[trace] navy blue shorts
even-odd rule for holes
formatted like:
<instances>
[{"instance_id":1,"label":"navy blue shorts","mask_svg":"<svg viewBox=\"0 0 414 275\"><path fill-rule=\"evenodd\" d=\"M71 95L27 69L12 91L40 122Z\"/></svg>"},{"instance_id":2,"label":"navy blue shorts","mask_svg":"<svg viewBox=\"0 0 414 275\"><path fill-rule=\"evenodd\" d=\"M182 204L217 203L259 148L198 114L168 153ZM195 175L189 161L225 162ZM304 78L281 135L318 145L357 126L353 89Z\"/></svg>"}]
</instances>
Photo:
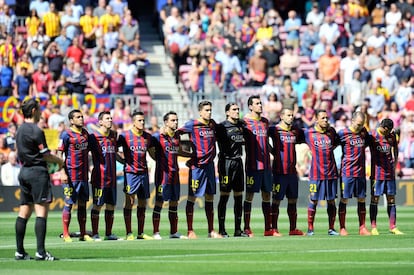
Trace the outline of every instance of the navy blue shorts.
<instances>
[{"instance_id":1,"label":"navy blue shorts","mask_svg":"<svg viewBox=\"0 0 414 275\"><path fill-rule=\"evenodd\" d=\"M216 179L215 174L214 163L210 163L199 167L192 166L189 175L189 196L201 197L207 194L212 195L216 194Z\"/></svg>"},{"instance_id":2,"label":"navy blue shorts","mask_svg":"<svg viewBox=\"0 0 414 275\"><path fill-rule=\"evenodd\" d=\"M246 192L251 193L257 193L260 191L267 192L271 192L272 190L272 175L271 171L266 170L263 170L259 171L246 171Z\"/></svg>"},{"instance_id":3,"label":"navy blue shorts","mask_svg":"<svg viewBox=\"0 0 414 275\"><path fill-rule=\"evenodd\" d=\"M89 199L89 187L88 182L82 181L73 181L75 182L70 182L66 184L62 184L65 203L70 205L75 204L79 200L84 201L88 201Z\"/></svg>"},{"instance_id":4,"label":"navy blue shorts","mask_svg":"<svg viewBox=\"0 0 414 275\"><path fill-rule=\"evenodd\" d=\"M48 203L52 202L53 198L50 180L50 176L46 167L40 166L33 166L29 167L22 167L19 174L18 178L20 186L21 191L20 200L21 205L33 204L33 203L37 204Z\"/></svg>"},{"instance_id":5,"label":"navy blue shorts","mask_svg":"<svg viewBox=\"0 0 414 275\"><path fill-rule=\"evenodd\" d=\"M296 175L273 175L273 185L272 196L274 200L283 200L285 195L289 199L297 199L298 197L298 176Z\"/></svg>"},{"instance_id":6,"label":"navy blue shorts","mask_svg":"<svg viewBox=\"0 0 414 275\"><path fill-rule=\"evenodd\" d=\"M310 180L309 183L310 200L332 200L336 199L337 193L337 179L331 179L327 180L316 180L314 181Z\"/></svg>"},{"instance_id":7,"label":"navy blue shorts","mask_svg":"<svg viewBox=\"0 0 414 275\"><path fill-rule=\"evenodd\" d=\"M116 205L117 199L117 190L116 186L114 187L104 187L104 188L92 186L93 197L93 201L94 205L101 206L105 204Z\"/></svg>"},{"instance_id":8,"label":"navy blue shorts","mask_svg":"<svg viewBox=\"0 0 414 275\"><path fill-rule=\"evenodd\" d=\"M155 183L156 191L156 201L162 202L165 201L178 201L180 197L180 189L179 174L177 170L172 177L172 182L165 183L161 184L159 183Z\"/></svg>"},{"instance_id":9,"label":"navy blue shorts","mask_svg":"<svg viewBox=\"0 0 414 275\"><path fill-rule=\"evenodd\" d=\"M389 195L396 195L396 181L394 180L375 180L371 187L371 195L376 196L380 196L384 194Z\"/></svg>"},{"instance_id":10,"label":"navy blue shorts","mask_svg":"<svg viewBox=\"0 0 414 275\"><path fill-rule=\"evenodd\" d=\"M354 197L359 198L366 198L366 178L364 177L342 177L341 189L341 193L342 197L346 199Z\"/></svg>"},{"instance_id":11,"label":"navy blue shorts","mask_svg":"<svg viewBox=\"0 0 414 275\"><path fill-rule=\"evenodd\" d=\"M138 199L147 199L150 197L149 184L149 178L148 173L138 174L130 173L126 173L125 175L124 188L123 192L130 195L137 194Z\"/></svg>"}]
</instances>

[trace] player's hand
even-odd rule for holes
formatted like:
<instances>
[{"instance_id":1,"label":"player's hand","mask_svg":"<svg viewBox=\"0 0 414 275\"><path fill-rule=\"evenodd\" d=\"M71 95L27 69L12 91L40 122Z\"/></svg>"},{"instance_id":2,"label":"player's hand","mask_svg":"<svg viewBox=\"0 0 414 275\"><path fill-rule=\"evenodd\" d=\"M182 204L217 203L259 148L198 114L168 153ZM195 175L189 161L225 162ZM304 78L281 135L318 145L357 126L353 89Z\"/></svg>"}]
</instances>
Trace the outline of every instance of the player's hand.
<instances>
[{"instance_id":1,"label":"player's hand","mask_svg":"<svg viewBox=\"0 0 414 275\"><path fill-rule=\"evenodd\" d=\"M68 177L65 171L61 171L60 175L60 179L62 183L68 183Z\"/></svg>"}]
</instances>

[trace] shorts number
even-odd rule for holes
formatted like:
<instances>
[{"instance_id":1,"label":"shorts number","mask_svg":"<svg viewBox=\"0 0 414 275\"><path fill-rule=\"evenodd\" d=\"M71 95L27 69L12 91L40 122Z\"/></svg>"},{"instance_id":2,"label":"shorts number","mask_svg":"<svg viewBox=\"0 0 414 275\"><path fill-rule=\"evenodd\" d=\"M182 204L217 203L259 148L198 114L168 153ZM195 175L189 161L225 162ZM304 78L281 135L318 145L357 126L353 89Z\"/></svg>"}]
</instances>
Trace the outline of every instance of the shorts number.
<instances>
[{"instance_id":1,"label":"shorts number","mask_svg":"<svg viewBox=\"0 0 414 275\"><path fill-rule=\"evenodd\" d=\"M95 189L94 192L94 197L102 197L103 190L101 189Z\"/></svg>"},{"instance_id":2,"label":"shorts number","mask_svg":"<svg viewBox=\"0 0 414 275\"><path fill-rule=\"evenodd\" d=\"M221 181L221 183L227 185L229 183L228 176L222 176Z\"/></svg>"},{"instance_id":3,"label":"shorts number","mask_svg":"<svg viewBox=\"0 0 414 275\"><path fill-rule=\"evenodd\" d=\"M249 176L248 175L246 184L249 185L254 185L254 177L253 176Z\"/></svg>"},{"instance_id":4,"label":"shorts number","mask_svg":"<svg viewBox=\"0 0 414 275\"><path fill-rule=\"evenodd\" d=\"M73 192L73 188L71 187L65 187L63 191L64 195L68 197L69 197L71 196Z\"/></svg>"},{"instance_id":5,"label":"shorts number","mask_svg":"<svg viewBox=\"0 0 414 275\"><path fill-rule=\"evenodd\" d=\"M315 184L311 184L310 183L309 188L310 193L316 193L317 191L317 185Z\"/></svg>"},{"instance_id":6,"label":"shorts number","mask_svg":"<svg viewBox=\"0 0 414 275\"><path fill-rule=\"evenodd\" d=\"M192 190L193 189L197 189L199 186L199 180L195 180L193 179L191 183Z\"/></svg>"},{"instance_id":7,"label":"shorts number","mask_svg":"<svg viewBox=\"0 0 414 275\"><path fill-rule=\"evenodd\" d=\"M162 193L163 189L162 185L159 185L158 187L158 191L156 192L161 193Z\"/></svg>"},{"instance_id":8,"label":"shorts number","mask_svg":"<svg viewBox=\"0 0 414 275\"><path fill-rule=\"evenodd\" d=\"M276 193L279 193L280 191L280 184L274 184L273 186L273 190L272 191Z\"/></svg>"}]
</instances>

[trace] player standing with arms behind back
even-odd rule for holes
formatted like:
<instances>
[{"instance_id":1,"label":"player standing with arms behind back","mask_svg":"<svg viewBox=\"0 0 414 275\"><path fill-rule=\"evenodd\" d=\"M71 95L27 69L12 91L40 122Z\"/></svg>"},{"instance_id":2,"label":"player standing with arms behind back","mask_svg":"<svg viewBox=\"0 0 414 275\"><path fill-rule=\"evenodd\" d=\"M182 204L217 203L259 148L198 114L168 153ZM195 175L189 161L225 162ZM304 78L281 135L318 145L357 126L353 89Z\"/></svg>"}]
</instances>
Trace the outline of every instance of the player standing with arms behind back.
<instances>
[{"instance_id":1,"label":"player standing with arms behind back","mask_svg":"<svg viewBox=\"0 0 414 275\"><path fill-rule=\"evenodd\" d=\"M71 211L74 203L78 202L77 216L80 229L80 241L93 241L92 237L86 234L86 203L89 199L88 168L88 153L90 149L89 135L86 129L84 129L84 121L83 116L80 110L75 109L69 112L68 116L70 128L61 133L58 151L59 156L65 155L65 162L64 169L61 170L61 179L65 200L65 204L62 211L63 239L66 242L72 242L69 232L69 226L71 219Z\"/></svg>"},{"instance_id":2,"label":"player standing with arms behind back","mask_svg":"<svg viewBox=\"0 0 414 275\"><path fill-rule=\"evenodd\" d=\"M337 236L339 235L334 228L337 208L336 209L335 200L337 193L337 184L338 174L333 151L335 147L340 143L335 129L329 125L329 120L327 112L324 110L316 110L316 121L315 126L305 131L305 139L311 151L312 157L310 172L309 178L310 178L309 184L310 200L308 207L308 229L307 236L314 236L314 220L319 199L320 200L327 200L327 209L329 224L328 235L333 236Z\"/></svg>"},{"instance_id":3,"label":"player standing with arms behind back","mask_svg":"<svg viewBox=\"0 0 414 275\"><path fill-rule=\"evenodd\" d=\"M372 230L371 231L371 235L379 235L376 224L378 209L379 196L385 194L387 201L387 211L389 219L389 232L396 235L400 235L404 234L396 227L396 210L395 199L396 191L395 170L397 162L398 152L398 147L397 138L393 130L394 125L392 120L387 118L382 120L379 126L371 133L372 137L371 148L371 191L370 217Z\"/></svg>"},{"instance_id":4,"label":"player standing with arms behind back","mask_svg":"<svg viewBox=\"0 0 414 275\"><path fill-rule=\"evenodd\" d=\"M59 158L51 154L46 142L44 133L37 125L41 115L40 106L36 100L31 98L23 102L21 109L24 117L24 122L17 131L16 136L16 143L19 158L23 164L19 175L19 179L21 194L21 199L18 216L15 225L17 251L15 253L15 260L28 260L32 259L24 248L24 240L27 223L34 209L36 214L35 229L37 244L36 260L53 261L58 259L45 250L45 244L47 221L49 203L53 200L50 181L50 176L48 172L47 163L55 163L62 167L64 162Z\"/></svg>"},{"instance_id":5,"label":"player standing with arms behind back","mask_svg":"<svg viewBox=\"0 0 414 275\"><path fill-rule=\"evenodd\" d=\"M293 110L284 108L282 111L280 116L281 120L278 125L270 127L269 132L269 136L273 142L273 152L274 157L273 162L273 188L272 211L271 217L272 221L272 227L279 235L278 226L279 206L285 195L288 199L287 212L289 218L290 226L289 235L297 235L301 236L305 235L302 231L296 228L297 222L297 209L298 187L298 179L296 167L296 154L295 145L304 142L304 135L302 130L294 126L293 125L294 115Z\"/></svg>"},{"instance_id":6,"label":"player standing with arms behind back","mask_svg":"<svg viewBox=\"0 0 414 275\"><path fill-rule=\"evenodd\" d=\"M365 200L366 196L365 160L365 149L369 143L369 135L364 126L365 116L362 112L355 112L352 116L351 125L339 131L338 134L342 150L341 172L342 174L341 190L342 197L339 204L338 212L340 227L340 235L344 236L348 235L345 225L346 213L346 208L348 201L348 199L355 195L358 201L357 210L359 221L359 235L371 235L365 226L366 208Z\"/></svg>"},{"instance_id":7,"label":"player standing with arms behind back","mask_svg":"<svg viewBox=\"0 0 414 275\"><path fill-rule=\"evenodd\" d=\"M218 167L220 187L220 199L218 205L219 233L224 237L229 237L225 229L226 206L229 198L230 193L233 189L234 203L235 227L234 236L237 237L248 237L241 229L241 223L243 207L242 197L244 189L244 170L242 158L242 145L244 144L243 129L243 125L239 118L239 106L235 103L229 103L225 106L225 110L227 119L221 123L217 125L216 131L217 135L217 140L219 148L219 154Z\"/></svg>"},{"instance_id":8,"label":"player standing with arms behind back","mask_svg":"<svg viewBox=\"0 0 414 275\"><path fill-rule=\"evenodd\" d=\"M198 238L193 230L193 224L194 204L196 197L205 196L205 209L208 225L208 238L223 238L220 234L214 231L214 196L216 192L216 183L214 161L216 154L216 140L215 133L216 125L215 121L211 118L212 114L212 103L208 101L201 101L198 106L199 113L200 117L195 120L191 120L185 123L185 125L178 130L180 134L189 134L192 145L193 153L192 157L189 162L190 165L188 198L186 206L186 211L188 234L189 240Z\"/></svg>"},{"instance_id":9,"label":"player standing with arms behind back","mask_svg":"<svg viewBox=\"0 0 414 275\"><path fill-rule=\"evenodd\" d=\"M262 210L264 217L264 236L279 236L281 235L271 228L271 220L270 216L271 210L270 202L271 198L272 180L269 151L268 133L269 123L267 119L261 116L263 111L261 100L259 95L253 95L248 98L248 107L250 111L244 118L245 125L244 130L246 157L246 195L244 203L244 231L249 237L253 237L253 233L250 227L250 220L253 196L261 190L262 198Z\"/></svg>"}]
</instances>

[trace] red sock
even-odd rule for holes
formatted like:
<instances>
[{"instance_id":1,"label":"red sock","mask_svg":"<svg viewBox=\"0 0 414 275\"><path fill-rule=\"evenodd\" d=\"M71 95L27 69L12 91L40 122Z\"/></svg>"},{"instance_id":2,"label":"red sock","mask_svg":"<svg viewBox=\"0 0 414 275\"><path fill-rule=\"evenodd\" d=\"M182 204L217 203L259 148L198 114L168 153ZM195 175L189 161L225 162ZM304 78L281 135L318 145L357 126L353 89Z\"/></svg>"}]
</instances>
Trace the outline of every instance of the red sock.
<instances>
[{"instance_id":1,"label":"red sock","mask_svg":"<svg viewBox=\"0 0 414 275\"><path fill-rule=\"evenodd\" d=\"M329 222L329 229L334 229L334 226L336 218L336 210L337 212L336 205L334 204L328 203L327 210Z\"/></svg>"},{"instance_id":2,"label":"red sock","mask_svg":"<svg viewBox=\"0 0 414 275\"><path fill-rule=\"evenodd\" d=\"M278 227L279 208L279 204L273 203L272 202L271 218L272 228L277 229Z\"/></svg>"},{"instance_id":3,"label":"red sock","mask_svg":"<svg viewBox=\"0 0 414 275\"><path fill-rule=\"evenodd\" d=\"M208 225L208 231L209 233L213 231L214 229L214 209L213 202L211 201L206 201L205 204L205 211L207 219Z\"/></svg>"},{"instance_id":4,"label":"red sock","mask_svg":"<svg viewBox=\"0 0 414 275\"><path fill-rule=\"evenodd\" d=\"M244 229L250 229L250 225L251 209L252 203L248 201L245 200L244 203Z\"/></svg>"},{"instance_id":5,"label":"red sock","mask_svg":"<svg viewBox=\"0 0 414 275\"><path fill-rule=\"evenodd\" d=\"M316 211L316 205L309 203L308 208L308 230L312 230L313 231L314 229L313 224L314 226L314 222Z\"/></svg>"},{"instance_id":6,"label":"red sock","mask_svg":"<svg viewBox=\"0 0 414 275\"><path fill-rule=\"evenodd\" d=\"M174 233L178 232L178 219L177 210L177 206L170 206L169 209L169 213L170 229L170 234L174 234Z\"/></svg>"},{"instance_id":7,"label":"red sock","mask_svg":"<svg viewBox=\"0 0 414 275\"><path fill-rule=\"evenodd\" d=\"M194 202L188 201L187 200L186 209L186 213L187 225L188 231L193 231L193 220L194 206Z\"/></svg>"},{"instance_id":8,"label":"red sock","mask_svg":"<svg viewBox=\"0 0 414 275\"><path fill-rule=\"evenodd\" d=\"M97 210L92 209L91 212L91 218L92 230L92 234L95 235L100 234L98 233L99 221L99 211Z\"/></svg>"},{"instance_id":9,"label":"red sock","mask_svg":"<svg viewBox=\"0 0 414 275\"><path fill-rule=\"evenodd\" d=\"M81 205L83 206L78 205L77 217L80 229L80 236L82 236L83 237L86 233L86 206Z\"/></svg>"},{"instance_id":10,"label":"red sock","mask_svg":"<svg viewBox=\"0 0 414 275\"><path fill-rule=\"evenodd\" d=\"M144 207L137 207L137 211L138 229L138 235L140 235L144 233L145 218L145 214L146 208Z\"/></svg>"},{"instance_id":11,"label":"red sock","mask_svg":"<svg viewBox=\"0 0 414 275\"><path fill-rule=\"evenodd\" d=\"M69 226L71 219L71 212L70 207L65 206L63 209L62 214L63 233L63 236L69 236Z\"/></svg>"},{"instance_id":12,"label":"red sock","mask_svg":"<svg viewBox=\"0 0 414 275\"><path fill-rule=\"evenodd\" d=\"M105 210L105 222L106 226L105 235L108 236L112 234L112 230L114 218L114 210Z\"/></svg>"},{"instance_id":13,"label":"red sock","mask_svg":"<svg viewBox=\"0 0 414 275\"><path fill-rule=\"evenodd\" d=\"M290 231L296 229L297 223L297 208L296 203L288 203L287 208L287 213L289 218L290 226Z\"/></svg>"},{"instance_id":14,"label":"red sock","mask_svg":"<svg viewBox=\"0 0 414 275\"><path fill-rule=\"evenodd\" d=\"M360 227L365 226L366 218L366 206L365 202L358 202L357 213L358 211L359 223Z\"/></svg>"},{"instance_id":15,"label":"red sock","mask_svg":"<svg viewBox=\"0 0 414 275\"><path fill-rule=\"evenodd\" d=\"M339 205L338 213L340 225L340 228L345 228L346 212L346 204L342 202L340 202Z\"/></svg>"},{"instance_id":16,"label":"red sock","mask_svg":"<svg viewBox=\"0 0 414 275\"><path fill-rule=\"evenodd\" d=\"M155 233L159 232L160 217L161 209L163 209L159 206L155 205L153 212L152 218L153 228L153 233Z\"/></svg>"},{"instance_id":17,"label":"red sock","mask_svg":"<svg viewBox=\"0 0 414 275\"><path fill-rule=\"evenodd\" d=\"M271 227L272 221L270 216L271 210L270 202L268 202L262 201L262 210L264 218L264 227L265 231L267 231L271 229Z\"/></svg>"},{"instance_id":18,"label":"red sock","mask_svg":"<svg viewBox=\"0 0 414 275\"><path fill-rule=\"evenodd\" d=\"M132 233L132 227L131 223L132 217L132 209L130 209L124 208L123 211L124 221L126 229L126 234Z\"/></svg>"}]
</instances>

